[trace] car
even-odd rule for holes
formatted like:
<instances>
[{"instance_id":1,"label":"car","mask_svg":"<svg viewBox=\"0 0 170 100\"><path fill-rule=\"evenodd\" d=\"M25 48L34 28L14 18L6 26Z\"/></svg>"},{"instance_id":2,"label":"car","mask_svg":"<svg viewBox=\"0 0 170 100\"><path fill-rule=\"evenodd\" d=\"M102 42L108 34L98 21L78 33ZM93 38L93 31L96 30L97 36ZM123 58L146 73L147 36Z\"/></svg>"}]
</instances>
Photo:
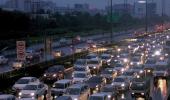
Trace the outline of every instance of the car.
<instances>
[{"instance_id":1,"label":"car","mask_svg":"<svg viewBox=\"0 0 170 100\"><path fill-rule=\"evenodd\" d=\"M61 45L65 44L63 45L69 44L69 40L65 39L67 38L62 38L59 40L59 44Z\"/></svg>"},{"instance_id":2,"label":"car","mask_svg":"<svg viewBox=\"0 0 170 100\"><path fill-rule=\"evenodd\" d=\"M82 83L88 80L92 75L88 72L81 72L83 71L79 72L75 71L77 72L73 72L72 77L73 77L73 81L74 83L81 82Z\"/></svg>"},{"instance_id":3,"label":"car","mask_svg":"<svg viewBox=\"0 0 170 100\"><path fill-rule=\"evenodd\" d=\"M15 69L19 69L25 66L26 64L26 62L25 61L17 60L16 58L16 60L12 62L12 68Z\"/></svg>"},{"instance_id":4,"label":"car","mask_svg":"<svg viewBox=\"0 0 170 100\"><path fill-rule=\"evenodd\" d=\"M56 58L66 55L60 50L56 50L54 51L53 52L53 56Z\"/></svg>"},{"instance_id":5,"label":"car","mask_svg":"<svg viewBox=\"0 0 170 100\"><path fill-rule=\"evenodd\" d=\"M134 71L133 72L137 73L137 76L138 78L146 76L145 75L144 68L141 66L133 66L130 70Z\"/></svg>"},{"instance_id":6,"label":"car","mask_svg":"<svg viewBox=\"0 0 170 100\"><path fill-rule=\"evenodd\" d=\"M116 100L117 97L115 96L117 95L114 88L111 84L108 84L103 87L102 88L100 93L107 94L108 99L111 100Z\"/></svg>"},{"instance_id":7,"label":"car","mask_svg":"<svg viewBox=\"0 0 170 100\"><path fill-rule=\"evenodd\" d=\"M75 63L74 62L74 67L78 68L81 67L87 67L87 63L86 59L77 59Z\"/></svg>"},{"instance_id":8,"label":"car","mask_svg":"<svg viewBox=\"0 0 170 100\"><path fill-rule=\"evenodd\" d=\"M28 100L41 98L46 98L47 93L48 89L48 86L46 84L39 82L37 83L31 83L27 85L20 91L18 95L20 96L17 98L22 99L30 99Z\"/></svg>"},{"instance_id":9,"label":"car","mask_svg":"<svg viewBox=\"0 0 170 100\"><path fill-rule=\"evenodd\" d=\"M153 74L153 70L156 65L156 60L154 59L147 59L146 63L144 64L144 68L146 75L152 75Z\"/></svg>"},{"instance_id":10,"label":"car","mask_svg":"<svg viewBox=\"0 0 170 100\"><path fill-rule=\"evenodd\" d=\"M102 66L102 61L99 59L91 59L87 61L87 65L88 65L92 73L93 74L98 73L100 70Z\"/></svg>"},{"instance_id":11,"label":"car","mask_svg":"<svg viewBox=\"0 0 170 100\"><path fill-rule=\"evenodd\" d=\"M92 95L91 95L88 100L113 100L109 98L111 97L109 96L105 93L96 93Z\"/></svg>"},{"instance_id":12,"label":"car","mask_svg":"<svg viewBox=\"0 0 170 100\"><path fill-rule=\"evenodd\" d=\"M55 66L48 68L45 72L42 78L43 80L48 81L53 81L61 79L65 78L64 77L64 66L60 65L55 65Z\"/></svg>"},{"instance_id":13,"label":"car","mask_svg":"<svg viewBox=\"0 0 170 100\"><path fill-rule=\"evenodd\" d=\"M71 100L73 99L69 96L61 96L55 99L56 100Z\"/></svg>"},{"instance_id":14,"label":"car","mask_svg":"<svg viewBox=\"0 0 170 100\"><path fill-rule=\"evenodd\" d=\"M71 85L71 86L67 88L66 93L65 92L64 96L69 96L73 99L71 100L87 100L90 95L90 90L87 85L83 84L75 84Z\"/></svg>"},{"instance_id":15,"label":"car","mask_svg":"<svg viewBox=\"0 0 170 100\"><path fill-rule=\"evenodd\" d=\"M131 58L130 66L131 65L132 66L137 65L141 65L142 64L141 59L141 57L135 57Z\"/></svg>"},{"instance_id":16,"label":"car","mask_svg":"<svg viewBox=\"0 0 170 100\"><path fill-rule=\"evenodd\" d=\"M154 68L153 75L155 78L167 78L168 77L168 73L167 66L157 66Z\"/></svg>"},{"instance_id":17,"label":"car","mask_svg":"<svg viewBox=\"0 0 170 100\"><path fill-rule=\"evenodd\" d=\"M111 79L114 79L117 75L117 71L112 68L107 68L102 71L101 72L100 76L104 77L105 79L106 77L107 83L111 83L109 82L113 80Z\"/></svg>"},{"instance_id":18,"label":"car","mask_svg":"<svg viewBox=\"0 0 170 100\"><path fill-rule=\"evenodd\" d=\"M150 92L150 84L149 86L150 82L150 79L141 78L137 78L133 80L131 86L130 85L130 90L132 98L142 97L146 99L147 100L149 100Z\"/></svg>"},{"instance_id":19,"label":"car","mask_svg":"<svg viewBox=\"0 0 170 100\"><path fill-rule=\"evenodd\" d=\"M73 84L72 80L68 79L61 79L63 80L59 80L55 82L54 83L51 89L51 95L54 99L59 97L60 96L61 96L65 93L67 88Z\"/></svg>"},{"instance_id":20,"label":"car","mask_svg":"<svg viewBox=\"0 0 170 100\"><path fill-rule=\"evenodd\" d=\"M128 79L122 76L119 76L114 79L113 80L111 85L115 88L117 92L125 91L129 90L130 82Z\"/></svg>"},{"instance_id":21,"label":"car","mask_svg":"<svg viewBox=\"0 0 170 100\"><path fill-rule=\"evenodd\" d=\"M161 58L156 61L156 66L166 66L164 67L168 66L169 62L168 59L163 58L165 57L159 57Z\"/></svg>"},{"instance_id":22,"label":"car","mask_svg":"<svg viewBox=\"0 0 170 100\"><path fill-rule=\"evenodd\" d=\"M92 94L100 91L102 87L106 84L106 79L100 76L92 76L89 80L85 82L87 84L90 89L90 93Z\"/></svg>"},{"instance_id":23,"label":"car","mask_svg":"<svg viewBox=\"0 0 170 100\"><path fill-rule=\"evenodd\" d=\"M137 77L137 73L136 73L132 70L128 70L124 72L121 76L122 76L126 77L130 82L132 79Z\"/></svg>"},{"instance_id":24,"label":"car","mask_svg":"<svg viewBox=\"0 0 170 100\"><path fill-rule=\"evenodd\" d=\"M116 70L118 75L120 75L125 71L128 69L122 64L117 64L114 66L114 70Z\"/></svg>"},{"instance_id":25,"label":"car","mask_svg":"<svg viewBox=\"0 0 170 100\"><path fill-rule=\"evenodd\" d=\"M17 100L15 96L10 94L0 94L0 100Z\"/></svg>"},{"instance_id":26,"label":"car","mask_svg":"<svg viewBox=\"0 0 170 100\"><path fill-rule=\"evenodd\" d=\"M6 56L0 55L0 64L7 64L8 62L8 58L4 57Z\"/></svg>"},{"instance_id":27,"label":"car","mask_svg":"<svg viewBox=\"0 0 170 100\"><path fill-rule=\"evenodd\" d=\"M15 90L13 91L18 92L24 88L27 84L40 82L39 79L38 79L35 77L23 77L21 78L15 82L15 83L12 88L12 90Z\"/></svg>"},{"instance_id":28,"label":"car","mask_svg":"<svg viewBox=\"0 0 170 100\"><path fill-rule=\"evenodd\" d=\"M108 54L102 54L100 58L101 58L102 62L102 64L106 65L110 65L111 59L112 59L112 55Z\"/></svg>"}]
</instances>

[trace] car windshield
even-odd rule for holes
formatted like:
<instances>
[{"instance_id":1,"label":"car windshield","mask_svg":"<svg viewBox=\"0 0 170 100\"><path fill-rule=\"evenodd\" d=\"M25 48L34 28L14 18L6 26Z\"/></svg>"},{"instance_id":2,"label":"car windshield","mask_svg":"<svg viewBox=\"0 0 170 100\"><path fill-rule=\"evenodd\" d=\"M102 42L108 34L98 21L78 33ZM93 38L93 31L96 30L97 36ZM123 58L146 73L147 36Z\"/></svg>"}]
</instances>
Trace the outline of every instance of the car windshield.
<instances>
[{"instance_id":1,"label":"car windshield","mask_svg":"<svg viewBox=\"0 0 170 100\"><path fill-rule=\"evenodd\" d=\"M61 67L55 68L52 67L48 69L47 72L52 73L56 72L57 71L62 71L62 68Z\"/></svg>"},{"instance_id":2,"label":"car windshield","mask_svg":"<svg viewBox=\"0 0 170 100\"><path fill-rule=\"evenodd\" d=\"M101 91L102 92L113 92L113 88L109 87L103 87Z\"/></svg>"},{"instance_id":3,"label":"car windshield","mask_svg":"<svg viewBox=\"0 0 170 100\"><path fill-rule=\"evenodd\" d=\"M88 61L88 64L98 64L100 62L96 61L90 60L92 61Z\"/></svg>"},{"instance_id":4,"label":"car windshield","mask_svg":"<svg viewBox=\"0 0 170 100\"><path fill-rule=\"evenodd\" d=\"M101 59L110 59L110 57L108 56L101 56Z\"/></svg>"},{"instance_id":5,"label":"car windshield","mask_svg":"<svg viewBox=\"0 0 170 100\"><path fill-rule=\"evenodd\" d=\"M146 64L155 64L157 62L154 60L147 60Z\"/></svg>"},{"instance_id":6,"label":"car windshield","mask_svg":"<svg viewBox=\"0 0 170 100\"><path fill-rule=\"evenodd\" d=\"M89 59L96 58L96 56L94 55L89 55L85 58Z\"/></svg>"},{"instance_id":7,"label":"car windshield","mask_svg":"<svg viewBox=\"0 0 170 100\"><path fill-rule=\"evenodd\" d=\"M75 73L74 76L76 78L85 78L86 76L86 74L84 73Z\"/></svg>"},{"instance_id":8,"label":"car windshield","mask_svg":"<svg viewBox=\"0 0 170 100\"><path fill-rule=\"evenodd\" d=\"M27 79L20 79L15 83L20 84L28 84L29 82L29 80Z\"/></svg>"},{"instance_id":9,"label":"car windshield","mask_svg":"<svg viewBox=\"0 0 170 100\"><path fill-rule=\"evenodd\" d=\"M139 61L139 58L132 58L132 61L137 62Z\"/></svg>"},{"instance_id":10,"label":"car windshield","mask_svg":"<svg viewBox=\"0 0 170 100\"><path fill-rule=\"evenodd\" d=\"M132 72L124 72L123 75L128 76L133 76L134 73Z\"/></svg>"},{"instance_id":11,"label":"car windshield","mask_svg":"<svg viewBox=\"0 0 170 100\"><path fill-rule=\"evenodd\" d=\"M85 65L86 63L86 61L82 61L84 60L80 61L76 61L75 64L78 65Z\"/></svg>"},{"instance_id":12,"label":"car windshield","mask_svg":"<svg viewBox=\"0 0 170 100\"><path fill-rule=\"evenodd\" d=\"M38 86L36 85L28 85L23 89L26 90L37 90Z\"/></svg>"},{"instance_id":13,"label":"car windshield","mask_svg":"<svg viewBox=\"0 0 170 100\"><path fill-rule=\"evenodd\" d=\"M133 90L145 90L145 86L146 87L144 83L132 83L131 88Z\"/></svg>"},{"instance_id":14,"label":"car windshield","mask_svg":"<svg viewBox=\"0 0 170 100\"><path fill-rule=\"evenodd\" d=\"M102 78L100 77L93 77L89 79L88 83L100 83L102 80Z\"/></svg>"},{"instance_id":15,"label":"car windshield","mask_svg":"<svg viewBox=\"0 0 170 100\"><path fill-rule=\"evenodd\" d=\"M86 71L86 68L84 67L82 68L74 67L74 71Z\"/></svg>"},{"instance_id":16,"label":"car windshield","mask_svg":"<svg viewBox=\"0 0 170 100\"><path fill-rule=\"evenodd\" d=\"M121 64L116 64L115 67L123 67L123 65Z\"/></svg>"},{"instance_id":17,"label":"car windshield","mask_svg":"<svg viewBox=\"0 0 170 100\"><path fill-rule=\"evenodd\" d=\"M116 78L115 77L114 82L123 82L126 81L122 78Z\"/></svg>"},{"instance_id":18,"label":"car windshield","mask_svg":"<svg viewBox=\"0 0 170 100\"><path fill-rule=\"evenodd\" d=\"M91 96L89 100L104 100L104 98L100 96Z\"/></svg>"},{"instance_id":19,"label":"car windshield","mask_svg":"<svg viewBox=\"0 0 170 100\"><path fill-rule=\"evenodd\" d=\"M164 71L168 68L164 67L156 67L156 70L159 71Z\"/></svg>"},{"instance_id":20,"label":"car windshield","mask_svg":"<svg viewBox=\"0 0 170 100\"><path fill-rule=\"evenodd\" d=\"M61 89L65 89L65 85L60 83L55 83L53 86L53 88Z\"/></svg>"},{"instance_id":21,"label":"car windshield","mask_svg":"<svg viewBox=\"0 0 170 100\"><path fill-rule=\"evenodd\" d=\"M112 70L105 70L100 73L102 74L112 74L113 73Z\"/></svg>"},{"instance_id":22,"label":"car windshield","mask_svg":"<svg viewBox=\"0 0 170 100\"><path fill-rule=\"evenodd\" d=\"M66 92L66 94L71 95L79 95L80 93L80 89L78 88L68 88Z\"/></svg>"}]
</instances>

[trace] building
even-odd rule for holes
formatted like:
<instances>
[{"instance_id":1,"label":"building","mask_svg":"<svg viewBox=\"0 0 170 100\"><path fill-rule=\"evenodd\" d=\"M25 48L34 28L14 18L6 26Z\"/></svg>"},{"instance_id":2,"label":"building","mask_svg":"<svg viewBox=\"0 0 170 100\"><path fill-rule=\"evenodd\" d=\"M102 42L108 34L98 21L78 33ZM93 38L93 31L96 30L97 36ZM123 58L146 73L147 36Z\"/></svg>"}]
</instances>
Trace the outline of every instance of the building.
<instances>
[{"instance_id":1,"label":"building","mask_svg":"<svg viewBox=\"0 0 170 100\"><path fill-rule=\"evenodd\" d=\"M35 13L42 8L41 4L42 6L42 1L40 0L8 0L6 3L4 8L12 9L18 11L29 13Z\"/></svg>"},{"instance_id":2,"label":"building","mask_svg":"<svg viewBox=\"0 0 170 100\"><path fill-rule=\"evenodd\" d=\"M146 15L146 3L144 2L135 2L134 7L134 17L141 18L145 17ZM153 3L148 3L147 6L147 16L150 17L155 16L157 12L156 6L157 8L156 3L151 2Z\"/></svg>"}]
</instances>

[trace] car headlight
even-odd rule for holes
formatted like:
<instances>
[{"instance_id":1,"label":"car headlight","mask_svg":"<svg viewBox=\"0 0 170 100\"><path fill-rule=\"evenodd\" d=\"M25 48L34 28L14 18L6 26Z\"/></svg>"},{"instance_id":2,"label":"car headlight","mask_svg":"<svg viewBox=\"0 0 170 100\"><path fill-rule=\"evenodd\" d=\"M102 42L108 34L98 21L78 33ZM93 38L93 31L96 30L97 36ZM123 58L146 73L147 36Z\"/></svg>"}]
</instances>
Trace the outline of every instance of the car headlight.
<instances>
[{"instance_id":1,"label":"car headlight","mask_svg":"<svg viewBox=\"0 0 170 100\"><path fill-rule=\"evenodd\" d=\"M75 100L79 100L76 98L72 99Z\"/></svg>"},{"instance_id":2,"label":"car headlight","mask_svg":"<svg viewBox=\"0 0 170 100\"><path fill-rule=\"evenodd\" d=\"M56 77L56 74L53 74L53 77Z\"/></svg>"},{"instance_id":3,"label":"car headlight","mask_svg":"<svg viewBox=\"0 0 170 100\"><path fill-rule=\"evenodd\" d=\"M19 92L19 96L23 95L21 94L23 93Z\"/></svg>"},{"instance_id":4,"label":"car headlight","mask_svg":"<svg viewBox=\"0 0 170 100\"><path fill-rule=\"evenodd\" d=\"M152 72L150 71L152 70L147 70L148 73Z\"/></svg>"},{"instance_id":5,"label":"car headlight","mask_svg":"<svg viewBox=\"0 0 170 100\"><path fill-rule=\"evenodd\" d=\"M111 98L111 95L106 96L109 98Z\"/></svg>"},{"instance_id":6,"label":"car headlight","mask_svg":"<svg viewBox=\"0 0 170 100\"><path fill-rule=\"evenodd\" d=\"M134 95L134 92L132 92L132 95Z\"/></svg>"},{"instance_id":7,"label":"car headlight","mask_svg":"<svg viewBox=\"0 0 170 100\"><path fill-rule=\"evenodd\" d=\"M137 78L140 78L139 74L138 76L137 74Z\"/></svg>"},{"instance_id":8,"label":"car headlight","mask_svg":"<svg viewBox=\"0 0 170 100\"><path fill-rule=\"evenodd\" d=\"M121 84L121 87L124 87L125 85L126 84Z\"/></svg>"},{"instance_id":9,"label":"car headlight","mask_svg":"<svg viewBox=\"0 0 170 100\"><path fill-rule=\"evenodd\" d=\"M141 95L144 95L144 93L141 93Z\"/></svg>"},{"instance_id":10,"label":"car headlight","mask_svg":"<svg viewBox=\"0 0 170 100\"><path fill-rule=\"evenodd\" d=\"M143 73L143 69L142 71L141 69L139 73Z\"/></svg>"},{"instance_id":11,"label":"car headlight","mask_svg":"<svg viewBox=\"0 0 170 100\"><path fill-rule=\"evenodd\" d=\"M125 69L123 68L121 70L123 73Z\"/></svg>"},{"instance_id":12,"label":"car headlight","mask_svg":"<svg viewBox=\"0 0 170 100\"><path fill-rule=\"evenodd\" d=\"M131 62L130 65L133 65L133 62Z\"/></svg>"},{"instance_id":13,"label":"car headlight","mask_svg":"<svg viewBox=\"0 0 170 100\"><path fill-rule=\"evenodd\" d=\"M29 94L32 96L33 96L36 94L34 93Z\"/></svg>"},{"instance_id":14,"label":"car headlight","mask_svg":"<svg viewBox=\"0 0 170 100\"><path fill-rule=\"evenodd\" d=\"M137 62L137 65L140 65L140 62Z\"/></svg>"},{"instance_id":15,"label":"car headlight","mask_svg":"<svg viewBox=\"0 0 170 100\"><path fill-rule=\"evenodd\" d=\"M44 78L45 77L48 75L44 74Z\"/></svg>"},{"instance_id":16,"label":"car headlight","mask_svg":"<svg viewBox=\"0 0 170 100\"><path fill-rule=\"evenodd\" d=\"M96 66L92 67L95 69L96 69Z\"/></svg>"}]
</instances>

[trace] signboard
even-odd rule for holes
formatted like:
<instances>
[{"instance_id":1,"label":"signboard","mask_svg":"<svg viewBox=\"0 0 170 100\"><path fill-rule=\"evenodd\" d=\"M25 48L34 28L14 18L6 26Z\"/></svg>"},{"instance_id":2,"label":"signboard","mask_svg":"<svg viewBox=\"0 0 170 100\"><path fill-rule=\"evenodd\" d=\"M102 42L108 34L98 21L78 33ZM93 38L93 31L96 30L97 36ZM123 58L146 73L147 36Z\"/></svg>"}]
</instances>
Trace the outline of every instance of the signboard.
<instances>
[{"instance_id":1,"label":"signboard","mask_svg":"<svg viewBox=\"0 0 170 100\"><path fill-rule=\"evenodd\" d=\"M25 60L26 56L26 45L25 41L18 41L16 42L17 48L17 59L20 60Z\"/></svg>"}]
</instances>

